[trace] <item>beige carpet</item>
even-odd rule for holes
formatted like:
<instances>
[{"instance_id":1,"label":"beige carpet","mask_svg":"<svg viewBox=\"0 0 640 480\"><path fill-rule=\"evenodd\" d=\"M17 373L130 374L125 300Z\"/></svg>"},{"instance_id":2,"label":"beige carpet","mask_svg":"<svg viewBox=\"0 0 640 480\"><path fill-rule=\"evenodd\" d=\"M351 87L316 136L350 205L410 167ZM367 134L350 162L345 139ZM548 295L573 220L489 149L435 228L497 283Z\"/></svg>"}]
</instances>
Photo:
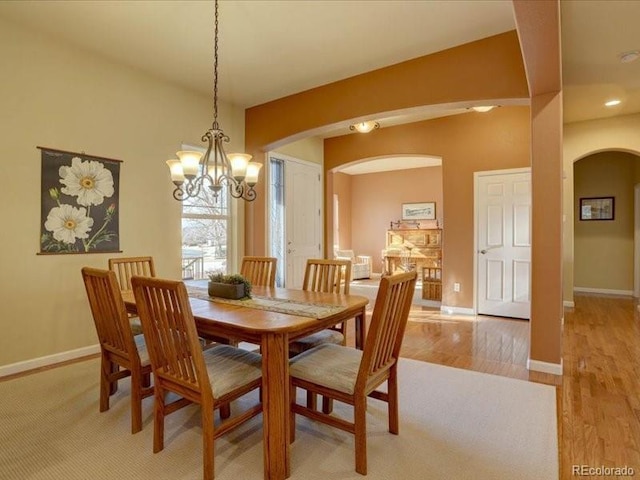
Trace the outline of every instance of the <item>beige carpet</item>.
<instances>
[{"instance_id":1,"label":"beige carpet","mask_svg":"<svg viewBox=\"0 0 640 480\"><path fill-rule=\"evenodd\" d=\"M404 359L400 362L401 426L399 437L386 432L386 404L375 400L369 401L368 424L369 480L463 480L510 480L521 479L542 480L558 478L555 389L549 386ZM165 451L152 454L152 398L145 399L143 405L144 431L130 435L128 380L123 381L119 392L113 397L111 411L98 413L98 360L91 360L0 383L0 478L4 480L44 479L48 480L155 479L179 480L201 478L201 450L200 419L197 407L189 407L168 418L166 428ZM292 446L292 480L363 479L354 470L353 437L347 434L298 417L297 440ZM261 479L263 475L261 415L216 442L216 478L220 480ZM349 406L338 405L336 410L348 412Z\"/></svg>"}]
</instances>

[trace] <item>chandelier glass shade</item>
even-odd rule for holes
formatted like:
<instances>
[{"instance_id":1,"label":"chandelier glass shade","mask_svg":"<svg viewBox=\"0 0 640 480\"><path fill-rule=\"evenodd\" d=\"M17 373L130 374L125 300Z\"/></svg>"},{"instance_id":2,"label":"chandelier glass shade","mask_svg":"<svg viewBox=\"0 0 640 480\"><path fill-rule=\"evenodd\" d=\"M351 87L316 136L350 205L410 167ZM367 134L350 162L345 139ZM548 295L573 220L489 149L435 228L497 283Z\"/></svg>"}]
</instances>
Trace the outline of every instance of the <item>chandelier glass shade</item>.
<instances>
[{"instance_id":1,"label":"chandelier glass shade","mask_svg":"<svg viewBox=\"0 0 640 480\"><path fill-rule=\"evenodd\" d=\"M224 186L228 187L229 192L232 197L252 201L256 198L255 188L262 164L251 161L252 156L244 153L225 153L224 144L229 142L229 138L220 127L217 120L218 112L217 102L218 98L218 0L215 0L214 70L214 120L211 128L202 136L201 141L208 143L204 154L198 151L184 150L176 153L178 159L171 159L166 162L171 172L171 179L175 186L173 197L180 201L198 196L204 187L210 189L216 200Z\"/></svg>"}]
</instances>

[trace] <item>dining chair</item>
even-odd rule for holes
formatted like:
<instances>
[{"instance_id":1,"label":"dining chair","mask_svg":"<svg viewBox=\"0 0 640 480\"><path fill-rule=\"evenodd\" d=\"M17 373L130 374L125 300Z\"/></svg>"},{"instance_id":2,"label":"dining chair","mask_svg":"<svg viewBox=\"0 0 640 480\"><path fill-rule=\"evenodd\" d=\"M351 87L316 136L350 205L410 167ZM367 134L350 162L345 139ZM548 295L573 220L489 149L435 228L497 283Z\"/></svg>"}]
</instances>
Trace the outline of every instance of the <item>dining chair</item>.
<instances>
[{"instance_id":1,"label":"dining chair","mask_svg":"<svg viewBox=\"0 0 640 480\"><path fill-rule=\"evenodd\" d=\"M273 257L245 256L242 260L240 274L249 281L252 285L269 287L274 288L275 286L277 261L277 258Z\"/></svg>"},{"instance_id":2,"label":"dining chair","mask_svg":"<svg viewBox=\"0 0 640 480\"><path fill-rule=\"evenodd\" d=\"M307 259L302 289L315 292L336 293L348 294L350 285L351 261L343 259ZM346 345L346 323L339 324L301 338L289 343L289 355L294 356L320 345L327 343L331 344ZM307 406L312 409L316 409L317 395L309 391L307 395ZM323 401L323 411L329 414L332 410L332 401L324 396Z\"/></svg>"},{"instance_id":3,"label":"dining chair","mask_svg":"<svg viewBox=\"0 0 640 480\"><path fill-rule=\"evenodd\" d=\"M290 359L290 440L295 440L295 415L298 414L354 434L356 472L367 475L366 420L367 396L388 402L388 431L393 434L399 434L397 363L418 274L414 271L390 276L382 277L373 312L371 322L363 350L332 344L321 345ZM296 391L297 387L352 405L354 409L352 422L336 415L320 412L296 403ZM386 381L387 393L375 390Z\"/></svg>"},{"instance_id":4,"label":"dining chair","mask_svg":"<svg viewBox=\"0 0 640 480\"><path fill-rule=\"evenodd\" d=\"M214 479L214 439L262 412L262 403L257 404L233 416L229 416L228 406L230 402L261 386L261 358L259 354L227 345L219 344L203 350L199 341L195 322L184 282L147 277L133 276L131 280L136 304L146 337L155 385L154 428L153 452L157 453L164 448L164 420L165 416L191 403L200 404L203 435L203 479L210 480ZM220 425L214 425L214 409L220 409ZM180 397L166 404L169 391Z\"/></svg>"},{"instance_id":5,"label":"dining chair","mask_svg":"<svg viewBox=\"0 0 640 480\"><path fill-rule=\"evenodd\" d=\"M109 410L110 395L116 392L118 379L131 376L131 432L136 433L142 429L142 399L153 394L153 389L150 385L151 366L144 335L133 335L124 302L114 272L107 270L84 267L81 272L100 344L101 358L100 393L100 413Z\"/></svg>"},{"instance_id":6,"label":"dining chair","mask_svg":"<svg viewBox=\"0 0 640 480\"><path fill-rule=\"evenodd\" d=\"M115 272L121 291L132 291L131 281L131 277L135 275L155 277L156 275L153 257L149 256L141 256L139 257L128 257L112 258L108 259L108 265L109 269ZM134 336L143 333L140 321L137 316L129 314L129 318Z\"/></svg>"},{"instance_id":7,"label":"dining chair","mask_svg":"<svg viewBox=\"0 0 640 480\"><path fill-rule=\"evenodd\" d=\"M349 294L351 261L334 259L307 259L302 289L306 291ZM345 324L343 323L332 328L323 330L289 343L289 351L291 355L296 355L323 343L346 344Z\"/></svg>"}]
</instances>

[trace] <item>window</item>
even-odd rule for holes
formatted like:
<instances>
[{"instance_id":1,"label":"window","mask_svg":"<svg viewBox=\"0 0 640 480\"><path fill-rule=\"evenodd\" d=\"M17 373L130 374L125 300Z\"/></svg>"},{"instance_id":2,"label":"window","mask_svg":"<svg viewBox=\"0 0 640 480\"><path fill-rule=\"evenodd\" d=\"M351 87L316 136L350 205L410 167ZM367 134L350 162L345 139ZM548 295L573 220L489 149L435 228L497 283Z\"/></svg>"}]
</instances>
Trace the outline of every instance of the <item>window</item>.
<instances>
[{"instance_id":1,"label":"window","mask_svg":"<svg viewBox=\"0 0 640 480\"><path fill-rule=\"evenodd\" d=\"M182 279L202 279L212 272L222 272L227 273L228 269L230 220L229 207L230 202L228 190L225 186L216 199L211 190L205 186L197 197L184 200L182 206Z\"/></svg>"},{"instance_id":2,"label":"window","mask_svg":"<svg viewBox=\"0 0 640 480\"><path fill-rule=\"evenodd\" d=\"M276 269L276 286L280 287L284 287L285 246L285 213L284 190L284 161L270 156L270 165L269 177L270 181L269 196L270 247L270 255L278 259L278 263L281 267Z\"/></svg>"}]
</instances>

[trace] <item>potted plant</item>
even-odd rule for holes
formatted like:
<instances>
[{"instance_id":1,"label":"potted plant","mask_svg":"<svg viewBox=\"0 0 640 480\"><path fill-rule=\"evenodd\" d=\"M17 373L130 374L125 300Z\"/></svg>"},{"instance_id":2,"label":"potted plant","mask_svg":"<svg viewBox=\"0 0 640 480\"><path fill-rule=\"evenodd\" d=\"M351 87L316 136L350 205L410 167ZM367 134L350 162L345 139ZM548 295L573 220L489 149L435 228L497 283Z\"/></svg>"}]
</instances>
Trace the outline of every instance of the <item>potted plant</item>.
<instances>
[{"instance_id":1,"label":"potted plant","mask_svg":"<svg viewBox=\"0 0 640 480\"><path fill-rule=\"evenodd\" d=\"M251 283L240 274L232 274L214 273L209 275L208 292L209 296L233 299L240 299L245 297L250 298L251 296Z\"/></svg>"}]
</instances>

